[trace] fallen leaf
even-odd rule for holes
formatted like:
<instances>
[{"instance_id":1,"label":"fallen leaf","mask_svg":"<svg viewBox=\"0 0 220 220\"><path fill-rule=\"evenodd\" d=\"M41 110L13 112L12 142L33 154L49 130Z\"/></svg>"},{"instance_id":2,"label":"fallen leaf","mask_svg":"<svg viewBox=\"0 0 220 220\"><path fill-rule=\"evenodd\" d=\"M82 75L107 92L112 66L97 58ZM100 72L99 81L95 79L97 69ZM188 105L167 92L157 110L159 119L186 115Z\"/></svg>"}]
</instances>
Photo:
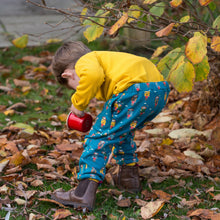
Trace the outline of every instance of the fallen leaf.
<instances>
[{"instance_id":1,"label":"fallen leaf","mask_svg":"<svg viewBox=\"0 0 220 220\"><path fill-rule=\"evenodd\" d=\"M157 200L155 201L149 202L144 206L141 208L141 215L143 219L147 219L151 218L157 214L161 209L164 205L166 203L162 200Z\"/></svg>"},{"instance_id":2,"label":"fallen leaf","mask_svg":"<svg viewBox=\"0 0 220 220\"><path fill-rule=\"evenodd\" d=\"M200 204L201 203L197 200L191 200L187 201L184 197L184 200L183 198L181 202L180 200L180 204L183 206L189 206L187 207L192 208L196 205Z\"/></svg>"},{"instance_id":3,"label":"fallen leaf","mask_svg":"<svg viewBox=\"0 0 220 220\"><path fill-rule=\"evenodd\" d=\"M73 214L67 209L57 209L59 210L55 210L57 211L53 214L54 220L61 219L63 219Z\"/></svg>"},{"instance_id":4,"label":"fallen leaf","mask_svg":"<svg viewBox=\"0 0 220 220\"><path fill-rule=\"evenodd\" d=\"M30 82L25 80L14 79L13 81L16 87L17 86L23 87L27 86L31 86Z\"/></svg>"},{"instance_id":5,"label":"fallen leaf","mask_svg":"<svg viewBox=\"0 0 220 220\"><path fill-rule=\"evenodd\" d=\"M134 201L137 205L142 206L144 206L148 203L146 201L139 199L135 199Z\"/></svg>"},{"instance_id":6,"label":"fallen leaf","mask_svg":"<svg viewBox=\"0 0 220 220\"><path fill-rule=\"evenodd\" d=\"M130 207L131 206L131 202L129 198L125 198L127 199L122 199L117 202L117 205L120 207Z\"/></svg>"},{"instance_id":7,"label":"fallen leaf","mask_svg":"<svg viewBox=\"0 0 220 220\"><path fill-rule=\"evenodd\" d=\"M50 203L54 203L64 208L66 208L64 205L56 201L51 199L39 198L38 199L39 201L50 202Z\"/></svg>"},{"instance_id":8,"label":"fallen leaf","mask_svg":"<svg viewBox=\"0 0 220 220\"><path fill-rule=\"evenodd\" d=\"M6 166L7 166L10 160L8 159L4 159L0 161L0 171L1 173Z\"/></svg>"},{"instance_id":9,"label":"fallen leaf","mask_svg":"<svg viewBox=\"0 0 220 220\"><path fill-rule=\"evenodd\" d=\"M218 194L214 196L213 199L219 201L220 201L220 194Z\"/></svg>"},{"instance_id":10,"label":"fallen leaf","mask_svg":"<svg viewBox=\"0 0 220 220\"><path fill-rule=\"evenodd\" d=\"M22 205L26 204L26 201L22 199L18 198L15 198L14 200L18 205Z\"/></svg>"},{"instance_id":11,"label":"fallen leaf","mask_svg":"<svg viewBox=\"0 0 220 220\"><path fill-rule=\"evenodd\" d=\"M214 211L207 209L196 209L198 210L191 211L189 212L191 213L186 215L190 217L196 216L202 219L211 219L214 214Z\"/></svg>"},{"instance_id":12,"label":"fallen leaf","mask_svg":"<svg viewBox=\"0 0 220 220\"><path fill-rule=\"evenodd\" d=\"M9 110L14 109L12 110L17 110L26 109L27 107L28 106L23 103L16 103L14 104L8 108L7 109Z\"/></svg>"},{"instance_id":13,"label":"fallen leaf","mask_svg":"<svg viewBox=\"0 0 220 220\"><path fill-rule=\"evenodd\" d=\"M186 150L188 151L184 151L184 155L189 156L187 157L191 157L195 159L204 160L202 157L195 152L190 150Z\"/></svg>"},{"instance_id":14,"label":"fallen leaf","mask_svg":"<svg viewBox=\"0 0 220 220\"><path fill-rule=\"evenodd\" d=\"M173 196L161 190L153 190L153 194L154 193L158 196L160 200L169 201L172 197Z\"/></svg>"},{"instance_id":15,"label":"fallen leaf","mask_svg":"<svg viewBox=\"0 0 220 220\"><path fill-rule=\"evenodd\" d=\"M10 188L5 185L4 185L0 187L0 194L7 194L9 190L9 189Z\"/></svg>"}]
</instances>

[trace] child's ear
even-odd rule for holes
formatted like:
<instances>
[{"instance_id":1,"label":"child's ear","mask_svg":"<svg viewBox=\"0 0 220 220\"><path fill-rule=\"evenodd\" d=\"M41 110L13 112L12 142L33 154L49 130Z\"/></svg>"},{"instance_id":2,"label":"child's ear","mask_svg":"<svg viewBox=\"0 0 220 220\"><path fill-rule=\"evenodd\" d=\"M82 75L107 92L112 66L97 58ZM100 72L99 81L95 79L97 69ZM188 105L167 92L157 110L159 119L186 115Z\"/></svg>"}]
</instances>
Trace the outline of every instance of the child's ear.
<instances>
[{"instance_id":1,"label":"child's ear","mask_svg":"<svg viewBox=\"0 0 220 220\"><path fill-rule=\"evenodd\" d=\"M61 74L61 77L64 78L69 78L73 75L72 74L68 72L65 72Z\"/></svg>"}]
</instances>

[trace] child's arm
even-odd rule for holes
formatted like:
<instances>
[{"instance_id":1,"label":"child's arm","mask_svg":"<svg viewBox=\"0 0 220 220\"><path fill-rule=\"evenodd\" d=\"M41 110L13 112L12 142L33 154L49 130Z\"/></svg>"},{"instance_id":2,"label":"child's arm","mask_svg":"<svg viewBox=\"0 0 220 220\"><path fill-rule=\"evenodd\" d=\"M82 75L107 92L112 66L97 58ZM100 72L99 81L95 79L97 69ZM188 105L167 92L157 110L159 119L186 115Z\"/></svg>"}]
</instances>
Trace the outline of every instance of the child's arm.
<instances>
[{"instance_id":1,"label":"child's arm","mask_svg":"<svg viewBox=\"0 0 220 220\"><path fill-rule=\"evenodd\" d=\"M83 112L85 111L81 111L75 108L74 105L73 106L72 104L70 109L72 113L79 117L83 117L85 113Z\"/></svg>"}]
</instances>

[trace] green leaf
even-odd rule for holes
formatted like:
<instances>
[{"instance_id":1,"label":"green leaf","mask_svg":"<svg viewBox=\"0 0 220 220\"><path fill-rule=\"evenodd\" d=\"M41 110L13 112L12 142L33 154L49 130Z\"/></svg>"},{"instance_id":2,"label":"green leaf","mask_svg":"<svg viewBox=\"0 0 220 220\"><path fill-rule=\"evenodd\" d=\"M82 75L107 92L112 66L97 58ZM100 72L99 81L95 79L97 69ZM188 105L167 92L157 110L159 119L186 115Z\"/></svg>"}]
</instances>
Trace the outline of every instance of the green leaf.
<instances>
[{"instance_id":1,"label":"green leaf","mask_svg":"<svg viewBox=\"0 0 220 220\"><path fill-rule=\"evenodd\" d=\"M202 62L198 64L194 65L196 76L195 80L196 82L198 81L202 81L206 79L207 79L208 73L209 75L210 67L208 60L208 58L209 57L205 56Z\"/></svg>"},{"instance_id":2,"label":"green leaf","mask_svg":"<svg viewBox=\"0 0 220 220\"><path fill-rule=\"evenodd\" d=\"M215 20L213 23L213 28L217 28L219 32L220 30L220 14Z\"/></svg>"},{"instance_id":3,"label":"green leaf","mask_svg":"<svg viewBox=\"0 0 220 220\"><path fill-rule=\"evenodd\" d=\"M161 3L158 3L149 10L149 11L151 14L159 17L162 16L163 12L164 14L165 7L165 3L163 2L159 2Z\"/></svg>"},{"instance_id":4,"label":"green leaf","mask_svg":"<svg viewBox=\"0 0 220 220\"><path fill-rule=\"evenodd\" d=\"M192 91L194 83L195 75L195 71L193 66L186 58L185 60L185 56L181 56L175 63L172 67L168 79L172 84L178 92L188 92Z\"/></svg>"},{"instance_id":5,"label":"green leaf","mask_svg":"<svg viewBox=\"0 0 220 220\"><path fill-rule=\"evenodd\" d=\"M101 36L104 30L104 28L98 25L92 25L85 30L87 31L84 31L83 35L84 33L84 35L88 41L89 42L93 41Z\"/></svg>"},{"instance_id":6,"label":"green leaf","mask_svg":"<svg viewBox=\"0 0 220 220\"><path fill-rule=\"evenodd\" d=\"M180 56L184 54L184 49L182 48L177 48L171 51L164 57L163 57L157 65L157 67L164 77L166 79L168 76L170 72L171 68L175 62Z\"/></svg>"}]
</instances>

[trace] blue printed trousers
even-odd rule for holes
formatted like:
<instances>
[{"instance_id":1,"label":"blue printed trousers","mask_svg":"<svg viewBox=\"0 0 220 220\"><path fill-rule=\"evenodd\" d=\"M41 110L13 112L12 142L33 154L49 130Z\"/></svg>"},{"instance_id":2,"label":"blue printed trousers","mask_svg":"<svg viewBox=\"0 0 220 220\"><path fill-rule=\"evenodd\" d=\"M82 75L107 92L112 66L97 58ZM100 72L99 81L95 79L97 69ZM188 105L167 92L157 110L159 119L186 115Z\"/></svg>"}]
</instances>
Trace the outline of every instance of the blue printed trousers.
<instances>
[{"instance_id":1,"label":"blue printed trousers","mask_svg":"<svg viewBox=\"0 0 220 220\"><path fill-rule=\"evenodd\" d=\"M112 96L105 104L101 113L98 115L94 124L88 135L85 136L84 145L84 150L79 161L80 169L77 179L92 178L102 182L105 176L105 167L108 161L108 159L112 151L113 151L114 158L119 165L127 164L139 161L136 154L136 145L134 141L134 131L143 127L146 122L150 121L161 112L167 102L167 98L170 91L168 83L165 81L160 82L136 83L121 93Z\"/></svg>"}]
</instances>

